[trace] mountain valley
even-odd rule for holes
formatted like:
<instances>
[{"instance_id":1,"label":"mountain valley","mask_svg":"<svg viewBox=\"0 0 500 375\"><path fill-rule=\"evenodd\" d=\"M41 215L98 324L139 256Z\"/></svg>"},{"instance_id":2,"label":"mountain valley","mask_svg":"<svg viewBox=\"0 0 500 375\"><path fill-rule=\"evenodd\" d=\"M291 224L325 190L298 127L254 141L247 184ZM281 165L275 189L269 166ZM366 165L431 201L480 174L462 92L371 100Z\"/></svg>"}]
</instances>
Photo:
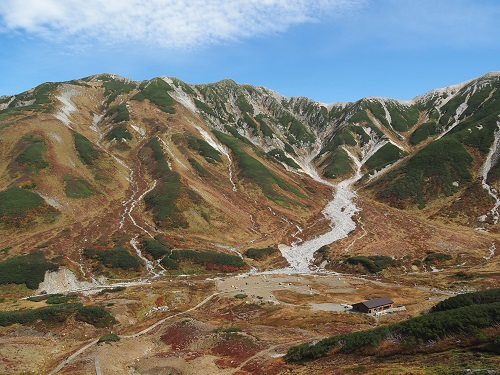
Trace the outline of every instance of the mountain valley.
<instances>
[{"instance_id":1,"label":"mountain valley","mask_svg":"<svg viewBox=\"0 0 500 375\"><path fill-rule=\"evenodd\" d=\"M224 80L213 84L189 84L168 76L139 82L112 74L101 74L62 83L46 83L18 95L0 97L0 373L208 374L363 373L463 373L468 367L491 374L499 366L499 324L487 324L470 337L464 330L416 343L413 351L386 338L379 348L346 354L335 351L294 362L294 346L333 336L388 326L423 316L439 301L469 293L500 288L499 246L500 166L500 72L493 72L454 86L431 91L408 101L367 97L356 102L323 104L304 97L287 98L269 89ZM347 311L353 303L387 296L405 310L378 316Z\"/></svg>"}]
</instances>

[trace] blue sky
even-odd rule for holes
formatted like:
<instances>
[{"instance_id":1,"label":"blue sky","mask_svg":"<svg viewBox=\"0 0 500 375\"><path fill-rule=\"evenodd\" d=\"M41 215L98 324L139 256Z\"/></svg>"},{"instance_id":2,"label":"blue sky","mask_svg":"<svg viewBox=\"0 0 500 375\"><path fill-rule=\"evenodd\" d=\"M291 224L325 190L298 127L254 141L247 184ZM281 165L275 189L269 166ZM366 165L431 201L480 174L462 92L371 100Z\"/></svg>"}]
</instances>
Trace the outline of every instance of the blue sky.
<instances>
[{"instance_id":1,"label":"blue sky","mask_svg":"<svg viewBox=\"0 0 500 375\"><path fill-rule=\"evenodd\" d=\"M368 96L379 96L407 100L432 89L462 82L500 68L500 1L494 0L170 0L1 0L0 5L0 95L16 94L48 81L64 81L106 72L119 74L135 80L144 80L163 75L176 77L188 83L208 83L230 78L241 84L265 86L287 96L306 96L324 103L356 100Z\"/></svg>"}]
</instances>

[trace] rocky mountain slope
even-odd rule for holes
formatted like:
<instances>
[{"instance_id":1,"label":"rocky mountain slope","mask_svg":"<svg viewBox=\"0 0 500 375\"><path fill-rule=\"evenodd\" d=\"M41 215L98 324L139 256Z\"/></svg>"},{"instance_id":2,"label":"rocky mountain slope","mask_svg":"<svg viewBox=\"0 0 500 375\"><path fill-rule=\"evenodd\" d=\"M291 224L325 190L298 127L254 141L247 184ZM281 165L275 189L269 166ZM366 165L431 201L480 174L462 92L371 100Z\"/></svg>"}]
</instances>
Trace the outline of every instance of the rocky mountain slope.
<instances>
[{"instance_id":1,"label":"rocky mountain slope","mask_svg":"<svg viewBox=\"0 0 500 375\"><path fill-rule=\"evenodd\" d=\"M467 82L427 93L407 102L382 98L366 98L350 103L322 104L306 98L287 98L267 88L240 85L230 80L195 86L167 76L139 82L107 73L63 83L46 83L22 94L0 98L0 201L1 261L36 250L55 264L63 264L89 280L96 276L129 277L162 272L193 255L179 254L172 258L172 249L193 249L232 255L238 258L248 249L283 248L329 230L330 223L321 212L344 181L357 192L356 203L361 210L351 212L358 225L348 238L322 248L318 262L331 268L344 264L340 256L347 251L354 255L386 255L406 260L406 266L432 252L469 254L472 265L495 253L500 199L497 194L499 178L500 73L494 72ZM223 261L223 265L241 270L250 266L277 268L288 265L276 250L270 257L244 258L245 262ZM221 270L221 262L209 261Z\"/></svg>"}]
</instances>

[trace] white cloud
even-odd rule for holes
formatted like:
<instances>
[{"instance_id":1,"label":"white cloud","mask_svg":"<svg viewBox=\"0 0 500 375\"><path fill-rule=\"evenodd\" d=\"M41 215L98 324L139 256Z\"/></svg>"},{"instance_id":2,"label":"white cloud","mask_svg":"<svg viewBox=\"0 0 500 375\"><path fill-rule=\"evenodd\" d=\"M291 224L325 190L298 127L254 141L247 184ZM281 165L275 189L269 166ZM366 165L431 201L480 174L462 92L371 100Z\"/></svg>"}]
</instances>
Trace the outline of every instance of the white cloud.
<instances>
[{"instance_id":1,"label":"white cloud","mask_svg":"<svg viewBox=\"0 0 500 375\"><path fill-rule=\"evenodd\" d=\"M187 48L236 40L283 31L293 25L316 21L348 11L365 0L22 0L1 0L0 5L1 28L5 31L23 31L51 39L64 40L69 39L98 40L110 43L132 41L177 48Z\"/></svg>"}]
</instances>

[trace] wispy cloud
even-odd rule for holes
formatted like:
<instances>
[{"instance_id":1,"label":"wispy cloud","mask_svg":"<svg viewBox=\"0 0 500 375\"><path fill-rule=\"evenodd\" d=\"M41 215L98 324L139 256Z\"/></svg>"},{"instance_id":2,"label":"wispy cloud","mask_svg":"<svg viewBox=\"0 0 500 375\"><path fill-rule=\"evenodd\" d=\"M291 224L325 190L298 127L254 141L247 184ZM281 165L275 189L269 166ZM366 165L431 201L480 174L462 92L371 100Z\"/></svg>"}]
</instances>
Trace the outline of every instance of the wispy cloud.
<instances>
[{"instance_id":1,"label":"wispy cloud","mask_svg":"<svg viewBox=\"0 0 500 375\"><path fill-rule=\"evenodd\" d=\"M96 40L112 43L132 41L176 48L187 48L227 42L284 31L292 25L318 21L325 18L341 14L358 6L365 0L83 0L1 0L0 5L1 28L4 32L21 31L54 40Z\"/></svg>"}]
</instances>

